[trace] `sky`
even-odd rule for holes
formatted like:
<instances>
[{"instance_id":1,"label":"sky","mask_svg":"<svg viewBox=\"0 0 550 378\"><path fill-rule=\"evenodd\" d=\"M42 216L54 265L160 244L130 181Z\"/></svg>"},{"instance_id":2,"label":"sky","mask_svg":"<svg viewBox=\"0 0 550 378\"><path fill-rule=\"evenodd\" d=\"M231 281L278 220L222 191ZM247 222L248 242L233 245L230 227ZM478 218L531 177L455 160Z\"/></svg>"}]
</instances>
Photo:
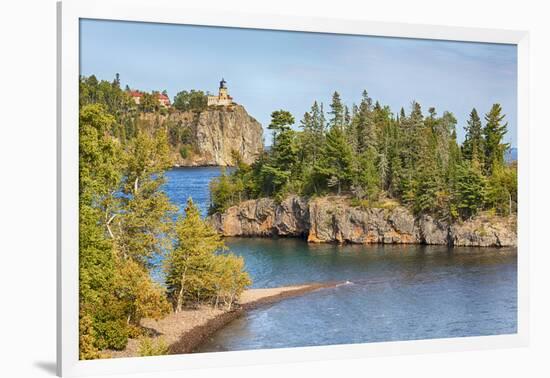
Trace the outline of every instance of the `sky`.
<instances>
[{"instance_id":1,"label":"sky","mask_svg":"<svg viewBox=\"0 0 550 378\"><path fill-rule=\"evenodd\" d=\"M478 43L329 34L164 24L95 20L80 20L80 74L86 76L94 74L98 79L112 80L119 72L122 85L145 91L166 90L171 99L181 90L198 89L216 94L222 76L227 82L229 94L262 124L267 146L271 143L267 129L272 111L282 109L290 111L296 117L296 125L315 100L323 103L328 111L332 93L337 90L348 107L360 102L362 90L366 89L371 97L384 105L388 105L396 115L403 106L408 113L413 100L420 103L426 115L428 107L434 107L440 116L445 111L451 111L458 120L457 129L458 139L462 143L467 117L474 106L480 114L486 114L494 103L501 103L509 129L505 139L513 147L517 147L517 49L515 45Z\"/></svg>"}]
</instances>

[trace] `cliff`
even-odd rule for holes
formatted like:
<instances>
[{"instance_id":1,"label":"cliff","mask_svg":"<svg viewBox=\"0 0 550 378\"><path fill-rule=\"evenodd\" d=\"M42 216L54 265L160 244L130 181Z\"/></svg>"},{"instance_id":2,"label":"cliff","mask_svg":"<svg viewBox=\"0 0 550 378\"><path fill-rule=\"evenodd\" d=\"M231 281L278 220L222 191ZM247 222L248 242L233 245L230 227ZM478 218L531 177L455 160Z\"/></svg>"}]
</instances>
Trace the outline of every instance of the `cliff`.
<instances>
[{"instance_id":1,"label":"cliff","mask_svg":"<svg viewBox=\"0 0 550 378\"><path fill-rule=\"evenodd\" d=\"M516 225L514 217L479 216L467 221L449 224L439 221L428 215L424 215L416 217L406 208L399 206L384 208L369 208L365 209L351 206L345 197L325 197L308 200L300 197L289 197L279 204L271 199L262 199L245 201L237 206L232 207L222 214L218 213L209 217L209 222L224 236L286 236L307 238L308 242L321 243L329 242L362 244L375 243L418 244L435 244L455 246L489 246L500 247L516 245Z\"/></svg>"},{"instance_id":2,"label":"cliff","mask_svg":"<svg viewBox=\"0 0 550 378\"><path fill-rule=\"evenodd\" d=\"M225 107L210 107L206 110L199 112L186 112L174 111L166 115L141 114L141 121L146 123L153 124L157 127L165 127L169 130L174 166L229 166L233 164L232 151L238 152L247 164L253 163L263 150L263 130L261 124L248 114L243 106L237 104Z\"/></svg>"}]
</instances>

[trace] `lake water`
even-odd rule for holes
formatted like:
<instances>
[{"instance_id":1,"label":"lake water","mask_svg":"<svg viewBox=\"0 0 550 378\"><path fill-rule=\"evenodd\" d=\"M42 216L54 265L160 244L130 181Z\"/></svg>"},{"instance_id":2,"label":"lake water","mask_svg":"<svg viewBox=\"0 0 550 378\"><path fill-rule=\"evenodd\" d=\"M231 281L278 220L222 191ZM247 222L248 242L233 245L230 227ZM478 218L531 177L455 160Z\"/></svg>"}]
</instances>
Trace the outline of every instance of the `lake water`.
<instances>
[{"instance_id":1,"label":"lake water","mask_svg":"<svg viewBox=\"0 0 550 378\"><path fill-rule=\"evenodd\" d=\"M244 257L247 269L254 282L252 287L272 287L322 281L336 281L349 282L332 289L325 289L254 310L234 321L218 332L197 351L202 352L308 346L402 340L509 334L517 332L517 262L515 249L469 248L449 248L444 246L348 245L312 245L297 239L259 239L232 238L226 240L232 252ZM180 168L168 172L165 190L176 204L184 206L188 196L191 196L205 214L208 204L208 181L219 174L219 168Z\"/></svg>"}]
</instances>

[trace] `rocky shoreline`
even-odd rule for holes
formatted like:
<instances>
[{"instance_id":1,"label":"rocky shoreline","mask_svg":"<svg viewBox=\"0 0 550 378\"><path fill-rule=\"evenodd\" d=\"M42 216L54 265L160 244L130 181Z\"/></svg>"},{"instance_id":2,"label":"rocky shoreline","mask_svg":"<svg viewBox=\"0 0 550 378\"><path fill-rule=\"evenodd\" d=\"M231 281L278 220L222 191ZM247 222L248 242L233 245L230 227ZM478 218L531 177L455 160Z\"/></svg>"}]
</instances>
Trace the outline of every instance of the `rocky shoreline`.
<instances>
[{"instance_id":1,"label":"rocky shoreline","mask_svg":"<svg viewBox=\"0 0 550 378\"><path fill-rule=\"evenodd\" d=\"M378 243L389 244L424 244L458 246L501 247L515 247L517 243L516 216L505 217L483 214L462 222L449 223L438 220L428 215L414 216L411 211L401 206L396 205L366 208L351 205L350 199L342 196L319 197L311 199L295 196L291 196L279 203L269 198L245 201L228 209L223 213L214 214L208 218L209 223L224 236L253 237L302 237L313 243L341 243L364 244Z\"/></svg>"}]
</instances>

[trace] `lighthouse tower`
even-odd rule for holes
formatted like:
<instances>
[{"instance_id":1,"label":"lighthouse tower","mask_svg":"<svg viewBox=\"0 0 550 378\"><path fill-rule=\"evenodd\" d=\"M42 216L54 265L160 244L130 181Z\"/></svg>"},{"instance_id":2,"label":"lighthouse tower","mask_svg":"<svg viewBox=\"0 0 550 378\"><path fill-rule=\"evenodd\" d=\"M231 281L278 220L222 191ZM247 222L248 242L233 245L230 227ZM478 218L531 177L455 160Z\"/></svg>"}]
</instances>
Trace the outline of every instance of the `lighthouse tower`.
<instances>
[{"instance_id":1,"label":"lighthouse tower","mask_svg":"<svg viewBox=\"0 0 550 378\"><path fill-rule=\"evenodd\" d=\"M218 96L208 96L207 101L207 106L227 106L231 105L233 101L232 97L228 93L227 82L222 78L219 85L219 91Z\"/></svg>"}]
</instances>

